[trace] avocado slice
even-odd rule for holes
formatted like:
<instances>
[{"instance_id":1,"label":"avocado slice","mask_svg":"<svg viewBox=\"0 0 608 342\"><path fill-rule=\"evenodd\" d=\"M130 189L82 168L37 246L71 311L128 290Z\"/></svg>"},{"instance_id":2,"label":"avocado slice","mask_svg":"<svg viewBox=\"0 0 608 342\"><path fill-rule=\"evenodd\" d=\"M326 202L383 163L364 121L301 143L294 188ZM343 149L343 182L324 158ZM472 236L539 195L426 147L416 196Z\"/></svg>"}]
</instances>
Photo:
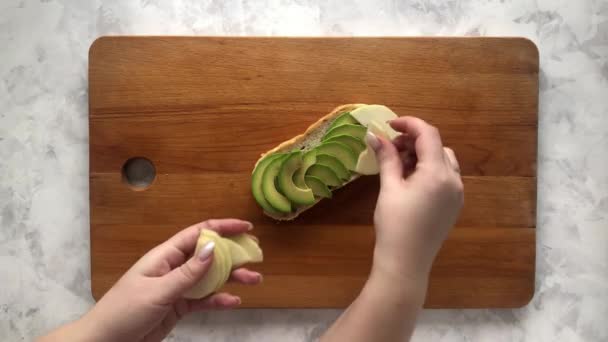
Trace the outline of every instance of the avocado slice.
<instances>
[{"instance_id":1,"label":"avocado slice","mask_svg":"<svg viewBox=\"0 0 608 342\"><path fill-rule=\"evenodd\" d=\"M316 160L316 164L326 166L330 168L340 179L344 180L348 180L350 177L350 173L342 163L335 157L331 155L325 154L318 154Z\"/></svg>"},{"instance_id":2,"label":"avocado slice","mask_svg":"<svg viewBox=\"0 0 608 342\"><path fill-rule=\"evenodd\" d=\"M281 169L281 166L287 155L282 155L281 157L273 159L265 169L262 178L262 192L265 198L271 206L272 208L281 213L287 213L291 212L291 202L282 194L276 189L275 181Z\"/></svg>"},{"instance_id":3,"label":"avocado slice","mask_svg":"<svg viewBox=\"0 0 608 342\"><path fill-rule=\"evenodd\" d=\"M307 187L303 189L295 185L293 180L295 172L300 169L303 163L303 154L300 150L289 154L283 162L280 170L278 174L278 185L284 195L293 203L303 205L308 205L314 203L315 199L314 198L313 191Z\"/></svg>"},{"instance_id":4,"label":"avocado slice","mask_svg":"<svg viewBox=\"0 0 608 342\"><path fill-rule=\"evenodd\" d=\"M322 141L325 141L333 137L341 135L348 135L363 141L364 138L367 131L366 127L360 125L350 124L345 124L334 128L328 131L323 138Z\"/></svg>"},{"instance_id":5,"label":"avocado slice","mask_svg":"<svg viewBox=\"0 0 608 342\"><path fill-rule=\"evenodd\" d=\"M338 186L342 184L342 182L336 174L328 167L323 165L315 164L308 169L306 176L312 176L317 178L323 182L327 186Z\"/></svg>"},{"instance_id":6,"label":"avocado slice","mask_svg":"<svg viewBox=\"0 0 608 342\"><path fill-rule=\"evenodd\" d=\"M279 212L272 207L265 197L262 190L262 181L264 172L272 161L278 158L284 157L284 154L272 154L262 159L256 166L253 172L252 177L252 192L255 199L258 204L266 211L273 214L278 214Z\"/></svg>"},{"instance_id":7,"label":"avocado slice","mask_svg":"<svg viewBox=\"0 0 608 342\"><path fill-rule=\"evenodd\" d=\"M350 115L350 112L345 112L337 117L332 123L328 129L329 130L336 127L347 124L359 124L359 123L354 117Z\"/></svg>"},{"instance_id":8,"label":"avocado slice","mask_svg":"<svg viewBox=\"0 0 608 342\"><path fill-rule=\"evenodd\" d=\"M325 198L331 198L332 194L328 187L323 183L320 179L313 176L305 176L305 181L308 186L313 192L315 196Z\"/></svg>"},{"instance_id":9,"label":"avocado slice","mask_svg":"<svg viewBox=\"0 0 608 342\"><path fill-rule=\"evenodd\" d=\"M304 154L303 159L302 166L298 169L294 175L293 180L295 185L301 189L305 189L309 188L305 182L305 176L306 172L310 166L314 165L316 161L316 150L310 150Z\"/></svg>"},{"instance_id":10,"label":"avocado slice","mask_svg":"<svg viewBox=\"0 0 608 342\"><path fill-rule=\"evenodd\" d=\"M321 154L325 154L330 155L338 159L347 169L351 171L355 169L357 163L358 155L351 149L347 145L337 142L324 142L316 148L317 155Z\"/></svg>"},{"instance_id":11,"label":"avocado slice","mask_svg":"<svg viewBox=\"0 0 608 342\"><path fill-rule=\"evenodd\" d=\"M342 143L346 145L352 149L357 155L364 151L366 149L366 145L363 141L348 135L340 135L329 138L325 141L327 142L331 142L333 141Z\"/></svg>"}]
</instances>

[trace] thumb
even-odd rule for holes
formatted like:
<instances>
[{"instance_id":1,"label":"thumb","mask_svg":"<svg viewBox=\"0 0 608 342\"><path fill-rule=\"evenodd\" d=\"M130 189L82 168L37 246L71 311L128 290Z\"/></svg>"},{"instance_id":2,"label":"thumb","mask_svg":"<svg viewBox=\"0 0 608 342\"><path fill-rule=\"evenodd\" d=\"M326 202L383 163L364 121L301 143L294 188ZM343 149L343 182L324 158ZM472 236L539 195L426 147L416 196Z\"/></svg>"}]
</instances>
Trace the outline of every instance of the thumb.
<instances>
[{"instance_id":1,"label":"thumb","mask_svg":"<svg viewBox=\"0 0 608 342\"><path fill-rule=\"evenodd\" d=\"M212 264L215 245L214 241L209 241L188 260L180 266L167 273L163 278L164 283L163 286L166 296L174 300L182 297L185 292L191 288L205 276Z\"/></svg>"},{"instance_id":2,"label":"thumb","mask_svg":"<svg viewBox=\"0 0 608 342\"><path fill-rule=\"evenodd\" d=\"M389 141L381 137L379 137L370 131L368 131L366 135L366 143L374 149L380 170L381 187L382 187L394 184L402 178L403 174L403 165L396 147Z\"/></svg>"}]
</instances>

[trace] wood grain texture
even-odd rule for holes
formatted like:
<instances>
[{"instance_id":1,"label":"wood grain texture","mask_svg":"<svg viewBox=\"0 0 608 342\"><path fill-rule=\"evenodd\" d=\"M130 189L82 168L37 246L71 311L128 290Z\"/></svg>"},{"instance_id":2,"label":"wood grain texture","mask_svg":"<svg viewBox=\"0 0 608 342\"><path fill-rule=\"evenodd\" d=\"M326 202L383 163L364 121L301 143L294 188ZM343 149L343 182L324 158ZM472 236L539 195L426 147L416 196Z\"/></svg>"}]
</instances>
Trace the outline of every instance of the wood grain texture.
<instances>
[{"instance_id":1,"label":"wood grain texture","mask_svg":"<svg viewBox=\"0 0 608 342\"><path fill-rule=\"evenodd\" d=\"M97 40L90 49L89 80L91 237L92 292L98 299L139 256L180 229L205 218L234 216L253 221L265 253L265 263L252 267L265 273L265 283L258 287L229 286L243 297L245 307L344 307L356 296L369 270L373 242L372 213L378 190L378 177L363 177L290 223L276 223L263 215L250 194L250 172L260 153L297 134L340 103L379 103L388 105L400 115L417 115L440 128L445 145L453 147L459 157L465 186L465 208L442 249L432 271L426 307L514 307L526 304L534 293L536 195L536 157L538 86L538 51L529 40L510 38L309 38L105 37ZM126 160L139 155L153 161L158 176L146 191L133 191L122 182L121 169Z\"/></svg>"}]
</instances>

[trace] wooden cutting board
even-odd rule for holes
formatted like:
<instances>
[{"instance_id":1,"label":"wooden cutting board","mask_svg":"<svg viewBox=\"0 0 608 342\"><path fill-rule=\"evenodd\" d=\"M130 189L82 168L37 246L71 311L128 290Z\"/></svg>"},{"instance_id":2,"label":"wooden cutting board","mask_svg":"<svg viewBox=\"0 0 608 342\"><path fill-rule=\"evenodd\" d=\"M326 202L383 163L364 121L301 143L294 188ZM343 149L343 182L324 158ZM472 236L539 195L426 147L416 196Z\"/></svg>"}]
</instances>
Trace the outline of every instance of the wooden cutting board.
<instances>
[{"instance_id":1,"label":"wooden cutting board","mask_svg":"<svg viewBox=\"0 0 608 342\"><path fill-rule=\"evenodd\" d=\"M527 303L534 293L538 78L538 50L529 40L514 38L227 38L187 37L106 37L96 40L89 51L91 263L93 296L98 299L141 255L182 228L207 218L236 217L252 221L265 253L265 263L252 267L266 274L264 284L255 288L231 285L229 289L242 296L244 307L345 307L353 300L365 281L371 262L373 239L372 215L378 190L378 177L366 177L338 191L333 200L326 200L291 223L276 223L262 215L250 192L250 172L260 153L299 133L336 106L347 103L377 103L387 105L400 115L416 115L439 127L445 144L455 150L459 158L465 186L465 205L455 228L442 248L432 271L426 308L518 307ZM124 182L121 173L124 163L134 156L150 159L157 173L152 185L142 191L135 191Z\"/></svg>"}]
</instances>

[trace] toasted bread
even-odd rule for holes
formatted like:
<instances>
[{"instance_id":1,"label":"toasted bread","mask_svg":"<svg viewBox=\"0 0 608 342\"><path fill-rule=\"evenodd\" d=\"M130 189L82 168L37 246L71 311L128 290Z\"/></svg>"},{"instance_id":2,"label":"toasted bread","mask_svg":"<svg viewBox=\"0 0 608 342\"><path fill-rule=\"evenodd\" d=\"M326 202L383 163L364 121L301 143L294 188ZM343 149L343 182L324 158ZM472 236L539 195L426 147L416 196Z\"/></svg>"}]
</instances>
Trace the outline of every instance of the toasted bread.
<instances>
[{"instance_id":1,"label":"toasted bread","mask_svg":"<svg viewBox=\"0 0 608 342\"><path fill-rule=\"evenodd\" d=\"M334 120L343 113L349 112L366 104L346 104L337 107L332 111L315 122L308 127L305 132L279 144L279 145L261 155L256 164L266 156L270 154L286 152L298 149L308 150L320 144L323 137ZM299 216L300 214L316 205L323 198L319 198L312 204L307 206L299 207L293 212L281 215L278 215L264 211L265 214L276 220L292 220ZM354 172L350 179L343 183L339 188L344 186L362 176Z\"/></svg>"}]
</instances>

